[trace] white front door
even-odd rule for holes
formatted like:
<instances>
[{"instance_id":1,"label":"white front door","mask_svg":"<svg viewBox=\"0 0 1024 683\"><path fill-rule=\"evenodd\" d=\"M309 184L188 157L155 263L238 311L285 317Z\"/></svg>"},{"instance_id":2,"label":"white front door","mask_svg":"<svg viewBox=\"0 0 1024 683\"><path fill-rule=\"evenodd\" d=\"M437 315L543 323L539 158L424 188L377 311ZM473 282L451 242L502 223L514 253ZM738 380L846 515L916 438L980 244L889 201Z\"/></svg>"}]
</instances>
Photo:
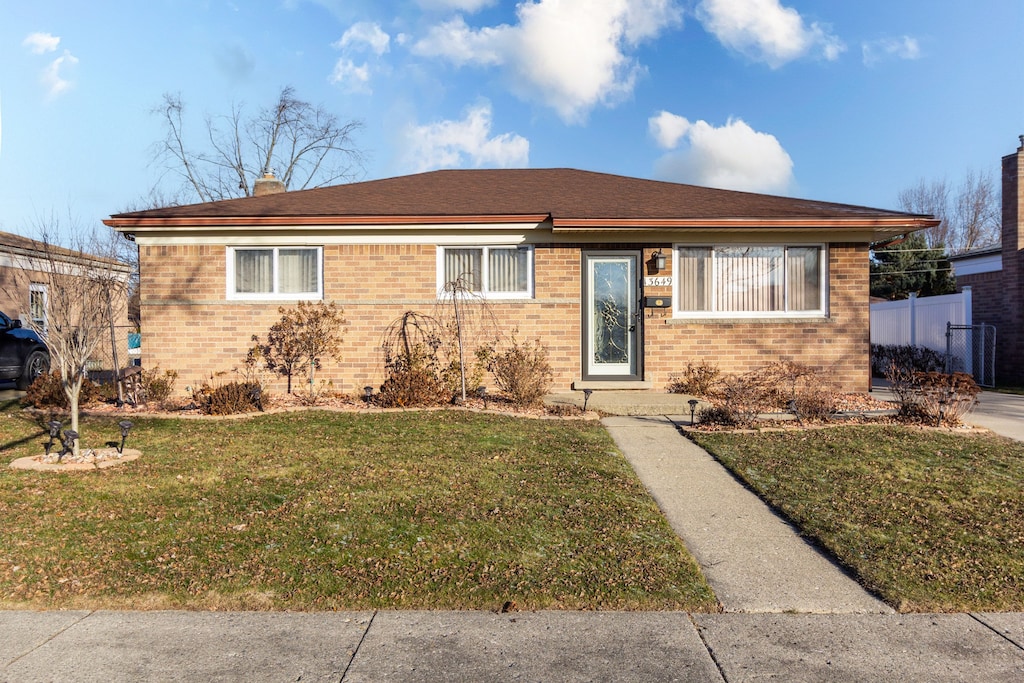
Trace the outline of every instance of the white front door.
<instances>
[{"instance_id":1,"label":"white front door","mask_svg":"<svg viewBox=\"0 0 1024 683\"><path fill-rule=\"evenodd\" d=\"M638 270L640 257L638 253L608 252L589 252L585 256L584 333L584 369L586 378L639 379L640 319L638 312Z\"/></svg>"}]
</instances>

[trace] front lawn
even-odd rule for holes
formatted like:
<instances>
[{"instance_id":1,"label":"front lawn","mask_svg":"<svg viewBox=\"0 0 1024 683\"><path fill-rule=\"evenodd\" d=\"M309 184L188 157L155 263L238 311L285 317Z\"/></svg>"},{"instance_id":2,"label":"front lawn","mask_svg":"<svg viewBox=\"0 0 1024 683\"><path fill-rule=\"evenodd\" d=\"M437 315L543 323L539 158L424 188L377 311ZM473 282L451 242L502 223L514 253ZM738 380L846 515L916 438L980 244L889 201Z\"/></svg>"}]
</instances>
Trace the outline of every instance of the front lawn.
<instances>
[{"instance_id":1,"label":"front lawn","mask_svg":"<svg viewBox=\"0 0 1024 683\"><path fill-rule=\"evenodd\" d=\"M364 414L315 411L232 420L134 419L128 446L143 451L142 459L113 468L79 474L14 471L5 466L15 458L42 452L45 420L7 406L0 414L0 606L45 608L330 609L498 609L510 602L518 609L635 609L714 610L717 603L695 564L601 426L592 423L525 419L451 411ZM117 417L84 419L85 447L118 437Z\"/></svg>"},{"instance_id":2,"label":"front lawn","mask_svg":"<svg viewBox=\"0 0 1024 683\"><path fill-rule=\"evenodd\" d=\"M693 433L694 439L803 530L856 572L864 583L901 611L1023 611L1024 603L1024 444L989 435L968 436L917 428L891 427L842 427L816 430L754 433Z\"/></svg>"}]
</instances>

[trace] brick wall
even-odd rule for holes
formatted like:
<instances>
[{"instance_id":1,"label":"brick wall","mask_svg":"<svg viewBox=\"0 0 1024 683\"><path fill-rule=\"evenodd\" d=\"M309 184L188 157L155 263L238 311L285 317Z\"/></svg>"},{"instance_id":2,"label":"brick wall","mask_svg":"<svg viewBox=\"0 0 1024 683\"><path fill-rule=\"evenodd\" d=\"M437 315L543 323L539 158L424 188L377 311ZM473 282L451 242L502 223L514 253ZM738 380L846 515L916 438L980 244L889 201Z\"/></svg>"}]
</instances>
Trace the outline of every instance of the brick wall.
<instances>
[{"instance_id":1,"label":"brick wall","mask_svg":"<svg viewBox=\"0 0 1024 683\"><path fill-rule=\"evenodd\" d=\"M826 319L772 320L673 320L669 309L646 309L646 376L658 391L664 391L671 375L685 368L687 362L710 361L725 371L746 371L780 359L810 364L829 374L844 389L862 391L869 387L868 348L868 260L866 244L833 244L829 251L830 316ZM218 373L240 368L253 334L265 337L266 331L280 316L278 308L291 302L228 302L225 293L225 246L141 246L143 365L177 370L179 392ZM386 328L408 310L443 317L436 301L436 249L430 245L329 245L324 248L325 298L343 308L348 324L343 341L343 364L329 363L317 377L331 380L339 390L357 394L365 384L377 386L384 380L380 347ZM485 339L498 328L522 341L540 340L546 347L555 373L554 390L565 390L581 377L581 244L538 244L535 249L535 299L471 305L466 310L475 338ZM644 294L671 296L671 287L650 289ZM272 391L284 391L284 380L273 381ZM647 246L645 260L658 247ZM661 245L667 255L671 245Z\"/></svg>"},{"instance_id":2,"label":"brick wall","mask_svg":"<svg viewBox=\"0 0 1024 683\"><path fill-rule=\"evenodd\" d=\"M1016 153L1002 157L1002 291L999 297L1003 306L1003 325L997 332L996 380L1001 384L1024 385L1024 214L1024 185L1019 181L1024 169L1024 137Z\"/></svg>"},{"instance_id":3,"label":"brick wall","mask_svg":"<svg viewBox=\"0 0 1024 683\"><path fill-rule=\"evenodd\" d=\"M865 391L870 388L869 351L868 257L866 244L831 244L829 251L830 316L826 319L724 319L688 320L671 318L671 313L664 309L648 309L646 316L646 379L653 381L656 389L663 390L672 375L683 370L688 362L698 363L706 361L727 372L745 372L773 362L785 360L807 364L826 374L837 386L849 391Z\"/></svg>"}]
</instances>

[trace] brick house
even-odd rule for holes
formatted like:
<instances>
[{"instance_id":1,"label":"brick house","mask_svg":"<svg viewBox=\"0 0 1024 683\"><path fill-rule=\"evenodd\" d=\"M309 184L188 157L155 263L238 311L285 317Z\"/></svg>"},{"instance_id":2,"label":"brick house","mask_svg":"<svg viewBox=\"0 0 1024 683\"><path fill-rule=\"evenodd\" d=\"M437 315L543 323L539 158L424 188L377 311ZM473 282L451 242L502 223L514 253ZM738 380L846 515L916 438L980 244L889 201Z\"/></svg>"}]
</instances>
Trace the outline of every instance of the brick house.
<instances>
[{"instance_id":1,"label":"brick house","mask_svg":"<svg viewBox=\"0 0 1024 683\"><path fill-rule=\"evenodd\" d=\"M997 384L1024 386L1024 185L1019 181L1024 170L1024 134L1016 151L1003 157L1001 164L1002 220L1001 241L1000 245L970 251L950 258L956 277L958 290L970 285L972 291L972 318L974 322L993 324L996 328L995 372Z\"/></svg>"},{"instance_id":2,"label":"brick house","mask_svg":"<svg viewBox=\"0 0 1024 683\"><path fill-rule=\"evenodd\" d=\"M932 217L838 204L713 189L567 169L448 170L288 193L270 177L255 197L113 215L104 223L135 239L140 247L141 307L147 365L177 370L183 386L240 365L255 333L261 335L279 318L278 307L304 299L335 301L348 319L343 366L325 369L337 388L350 392L383 381L380 346L383 330L408 310L430 311L446 281L464 276L519 340L538 340L547 347L557 389L626 388L664 391L670 377L691 362L710 361L725 371L745 371L782 359L804 362L829 373L843 390L869 389L868 243L934 225Z\"/></svg>"},{"instance_id":3,"label":"brick house","mask_svg":"<svg viewBox=\"0 0 1024 683\"><path fill-rule=\"evenodd\" d=\"M93 268L127 282L131 275L131 265L114 260L0 231L0 309L11 317L19 320L26 326L33 322L38 329L46 330L48 316L50 279L51 273L66 268ZM127 301L118 300L115 315L115 323L120 326L128 326Z\"/></svg>"}]
</instances>

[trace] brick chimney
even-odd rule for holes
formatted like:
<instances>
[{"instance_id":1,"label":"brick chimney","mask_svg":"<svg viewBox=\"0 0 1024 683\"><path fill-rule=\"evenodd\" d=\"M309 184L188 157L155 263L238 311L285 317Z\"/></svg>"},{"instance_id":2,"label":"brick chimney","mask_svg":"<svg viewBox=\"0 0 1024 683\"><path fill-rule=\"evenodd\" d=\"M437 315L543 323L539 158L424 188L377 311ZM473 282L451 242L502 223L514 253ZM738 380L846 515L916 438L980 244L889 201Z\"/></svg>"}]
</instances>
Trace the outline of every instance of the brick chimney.
<instances>
[{"instance_id":1,"label":"brick chimney","mask_svg":"<svg viewBox=\"0 0 1024 683\"><path fill-rule=\"evenodd\" d=\"M254 183L253 190L253 196L257 197L267 195L286 192L286 188L283 182L275 177L272 172L268 169L261 178L257 179Z\"/></svg>"},{"instance_id":2,"label":"brick chimney","mask_svg":"<svg viewBox=\"0 0 1024 683\"><path fill-rule=\"evenodd\" d=\"M1024 183L1020 183L1024 170L1024 135L1020 135L1020 145L1016 151L1002 158L1002 276L1004 317L1002 328L997 331L997 343L1001 341L997 354L997 363L1001 366L1002 372L997 367L997 381L1001 383L1024 384Z\"/></svg>"}]
</instances>

